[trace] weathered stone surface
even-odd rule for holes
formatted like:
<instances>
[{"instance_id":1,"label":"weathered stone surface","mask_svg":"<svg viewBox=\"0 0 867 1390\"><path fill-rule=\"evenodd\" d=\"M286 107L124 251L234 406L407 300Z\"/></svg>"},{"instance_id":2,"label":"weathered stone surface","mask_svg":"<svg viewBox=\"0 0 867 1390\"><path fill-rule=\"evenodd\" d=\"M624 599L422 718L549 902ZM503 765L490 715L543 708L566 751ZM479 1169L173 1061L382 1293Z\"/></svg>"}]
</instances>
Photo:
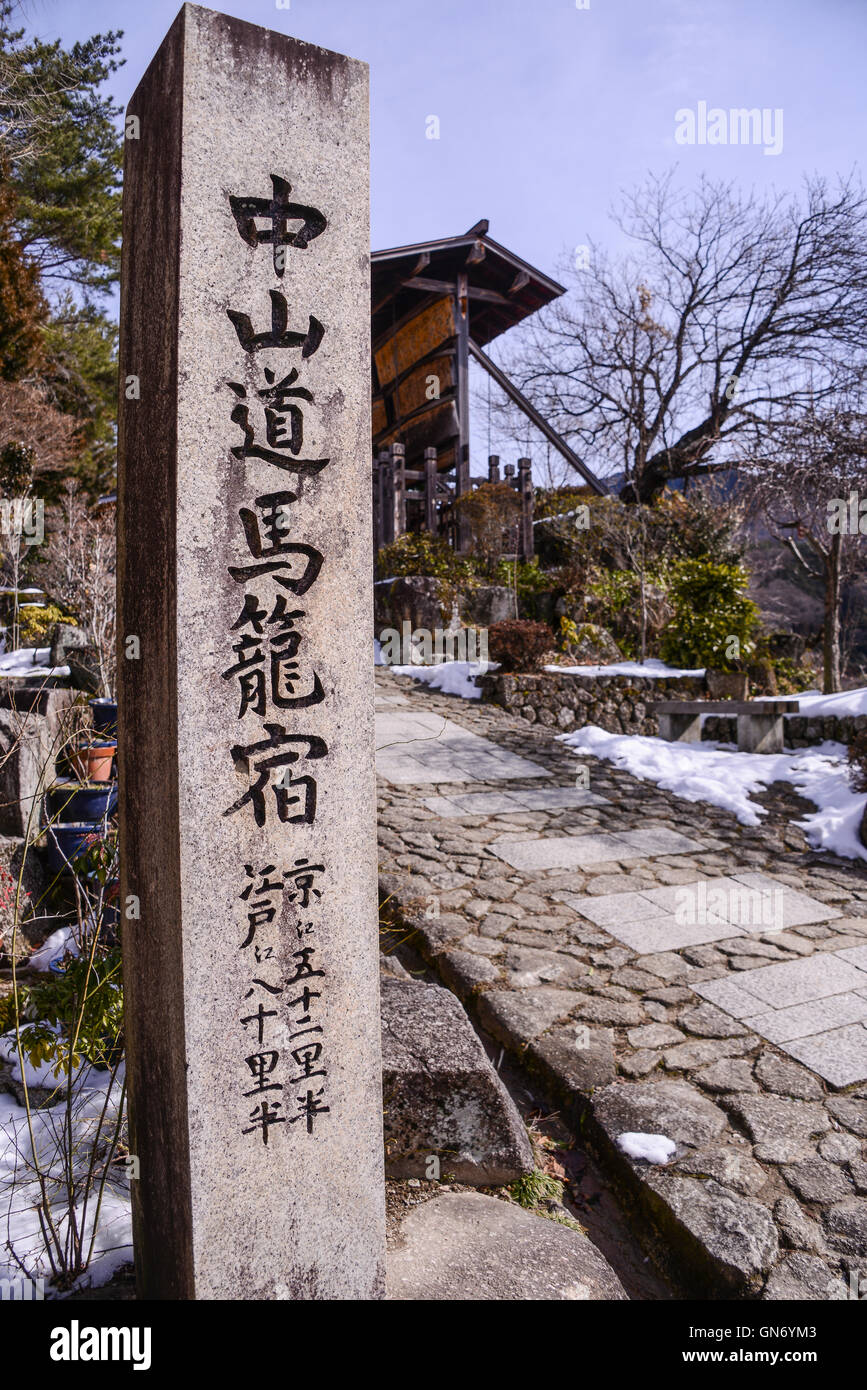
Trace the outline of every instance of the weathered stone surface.
<instances>
[{"instance_id":1,"label":"weathered stone surface","mask_svg":"<svg viewBox=\"0 0 867 1390\"><path fill-rule=\"evenodd\" d=\"M646 1076L661 1063L662 1056L660 1052L647 1049L640 1049L632 1053L621 1056L618 1060L618 1068L624 1075L635 1078Z\"/></svg>"},{"instance_id":2,"label":"weathered stone surface","mask_svg":"<svg viewBox=\"0 0 867 1390\"><path fill-rule=\"evenodd\" d=\"M827 1300L830 1295L830 1290L835 1281L832 1272L827 1264L815 1255L798 1252L784 1255L769 1276L762 1295L763 1301L784 1300L788 1301L809 1300Z\"/></svg>"},{"instance_id":3,"label":"weathered stone surface","mask_svg":"<svg viewBox=\"0 0 867 1390\"><path fill-rule=\"evenodd\" d=\"M613 1084L593 1096L593 1114L613 1143L624 1132L649 1133L663 1135L679 1145L701 1147L721 1134L726 1127L725 1113L687 1082L660 1080L640 1082L628 1085Z\"/></svg>"},{"instance_id":4,"label":"weathered stone surface","mask_svg":"<svg viewBox=\"0 0 867 1390\"><path fill-rule=\"evenodd\" d=\"M842 1252L863 1257L867 1248L867 1199L853 1196L831 1206L824 1214L824 1222L831 1245Z\"/></svg>"},{"instance_id":5,"label":"weathered stone surface","mask_svg":"<svg viewBox=\"0 0 867 1390\"><path fill-rule=\"evenodd\" d=\"M637 1048L659 1048L683 1041L684 1035L680 1030L668 1024L658 1022L630 1029L627 1034L627 1040L630 1045Z\"/></svg>"},{"instance_id":6,"label":"weathered stone surface","mask_svg":"<svg viewBox=\"0 0 867 1390\"><path fill-rule=\"evenodd\" d=\"M810 1136L823 1133L830 1128L830 1120L824 1107L818 1104L763 1096L739 1095L728 1103L731 1113L741 1119L756 1146L755 1153L758 1160L773 1163L793 1163L811 1158L816 1151Z\"/></svg>"},{"instance_id":7,"label":"weathered stone surface","mask_svg":"<svg viewBox=\"0 0 867 1390\"><path fill-rule=\"evenodd\" d=\"M729 1145L701 1149L689 1154L675 1164L673 1170L681 1174L716 1179L724 1186L743 1195L755 1196L768 1182L768 1175L750 1156L746 1150Z\"/></svg>"},{"instance_id":8,"label":"weathered stone surface","mask_svg":"<svg viewBox=\"0 0 867 1390\"><path fill-rule=\"evenodd\" d=\"M822 1158L837 1163L847 1163L861 1160L863 1144L857 1137L844 1131L837 1131L826 1134L819 1144L819 1152Z\"/></svg>"},{"instance_id":9,"label":"weathered stone surface","mask_svg":"<svg viewBox=\"0 0 867 1390\"><path fill-rule=\"evenodd\" d=\"M461 996L470 994L481 985L488 984L499 979L500 973L498 966L495 962L474 952L458 949L449 949L439 955L437 961L438 967L443 979L448 986Z\"/></svg>"},{"instance_id":10,"label":"weathered stone surface","mask_svg":"<svg viewBox=\"0 0 867 1390\"><path fill-rule=\"evenodd\" d=\"M457 998L438 985L382 979L383 1106L387 1175L397 1178L426 1177L426 1159L435 1154L440 1160L440 1173L450 1173L460 1182L482 1185L510 1182L533 1169L533 1152L521 1117L496 1073Z\"/></svg>"},{"instance_id":11,"label":"weathered stone surface","mask_svg":"<svg viewBox=\"0 0 867 1390\"><path fill-rule=\"evenodd\" d=\"M613 1271L593 1244L580 1232L506 1202L479 1194L446 1194L414 1208L404 1220L388 1259L388 1298L392 1300L438 1301L554 1301L624 1300L627 1296Z\"/></svg>"},{"instance_id":12,"label":"weathered stone surface","mask_svg":"<svg viewBox=\"0 0 867 1390\"><path fill-rule=\"evenodd\" d=\"M752 1076L752 1062L747 1059L723 1059L699 1070L692 1079L704 1088L715 1093L738 1092L756 1092L758 1087Z\"/></svg>"},{"instance_id":13,"label":"weathered stone surface","mask_svg":"<svg viewBox=\"0 0 867 1390\"><path fill-rule=\"evenodd\" d=\"M582 997L575 992L547 987L513 993L505 990L491 990L478 997L478 1015L483 1027L508 1046L515 1046L538 1037L556 1022L567 1017Z\"/></svg>"},{"instance_id":14,"label":"weathered stone surface","mask_svg":"<svg viewBox=\"0 0 867 1390\"><path fill-rule=\"evenodd\" d=\"M666 1049L664 1053L664 1063L667 1068L673 1070L685 1070L711 1063L715 1060L741 1055L748 1053L755 1048L754 1038L748 1037L743 1040L731 1039L691 1041Z\"/></svg>"},{"instance_id":15,"label":"weathered stone surface","mask_svg":"<svg viewBox=\"0 0 867 1390\"><path fill-rule=\"evenodd\" d=\"M613 1032L609 1029L574 1027L555 1028L531 1044L528 1053L529 1057L552 1071L559 1082L581 1093L586 1093L607 1085L614 1080L616 1072Z\"/></svg>"},{"instance_id":16,"label":"weathered stone surface","mask_svg":"<svg viewBox=\"0 0 867 1390\"><path fill-rule=\"evenodd\" d=\"M830 1096L827 1101L827 1107L832 1116L855 1135L867 1138L867 1100L854 1098L847 1096Z\"/></svg>"},{"instance_id":17,"label":"weathered stone surface","mask_svg":"<svg viewBox=\"0 0 867 1390\"><path fill-rule=\"evenodd\" d=\"M395 629L401 635L403 622L408 621L414 629L423 629L430 632L448 629L452 618L451 592L444 581L429 576L404 576L378 582L374 587L374 619L377 636L382 640L382 629Z\"/></svg>"},{"instance_id":18,"label":"weathered stone surface","mask_svg":"<svg viewBox=\"0 0 867 1390\"><path fill-rule=\"evenodd\" d=\"M506 981L512 989L534 988L540 985L570 982L579 976L588 974L588 966L568 955L560 952L510 945L502 959L501 963L506 973Z\"/></svg>"},{"instance_id":19,"label":"weathered stone surface","mask_svg":"<svg viewBox=\"0 0 867 1390\"><path fill-rule=\"evenodd\" d=\"M825 1240L820 1226L808 1216L798 1202L790 1197L780 1197L774 1207L774 1216L785 1243L793 1249L817 1253L825 1249Z\"/></svg>"},{"instance_id":20,"label":"weathered stone surface","mask_svg":"<svg viewBox=\"0 0 867 1390\"><path fill-rule=\"evenodd\" d=\"M573 1007L578 1017L587 1022L613 1026L637 1025L643 1022L643 1012L639 1004L607 998L579 995Z\"/></svg>"},{"instance_id":21,"label":"weathered stone surface","mask_svg":"<svg viewBox=\"0 0 867 1390\"><path fill-rule=\"evenodd\" d=\"M678 1012L678 1022L691 1033L708 1038L727 1038L745 1036L748 1031L738 1021L714 1006L706 1003Z\"/></svg>"},{"instance_id":22,"label":"weathered stone surface","mask_svg":"<svg viewBox=\"0 0 867 1390\"><path fill-rule=\"evenodd\" d=\"M668 1209L678 1226L707 1252L718 1269L737 1285L750 1284L773 1263L779 1248L777 1232L768 1209L754 1199L734 1194L712 1179L702 1180L679 1177L672 1173L651 1169L646 1179L647 1185Z\"/></svg>"},{"instance_id":23,"label":"weathered stone surface","mask_svg":"<svg viewBox=\"0 0 867 1390\"><path fill-rule=\"evenodd\" d=\"M370 1300L384 1293L384 1206L376 876L373 687L368 635L372 608L367 68L364 64L190 3L183 7L130 102L140 137L125 142L119 425L118 632L139 639L119 662L121 897L138 896L143 930L124 936L127 1061L140 1179L132 1184L140 1292L147 1299ZM242 608L248 642L253 611L298 613L299 669L271 671L264 637L260 708L248 684L231 675ZM264 455L266 367L274 383L297 368L303 404L289 406L277 385ZM253 953L247 911L266 900L275 911L258 918ZM298 860L315 870L309 897L296 886ZM281 338L281 305L290 342L265 350L258 334Z\"/></svg>"},{"instance_id":24,"label":"weathered stone surface","mask_svg":"<svg viewBox=\"0 0 867 1390\"><path fill-rule=\"evenodd\" d=\"M840 1167L819 1157L815 1157L796 1164L784 1166L782 1171L787 1182L803 1201L825 1204L853 1195L853 1184Z\"/></svg>"},{"instance_id":25,"label":"weathered stone surface","mask_svg":"<svg viewBox=\"0 0 867 1390\"><path fill-rule=\"evenodd\" d=\"M86 631L75 624L61 622L53 625L48 634L48 641L50 649L49 663L52 668L64 665L70 652L85 650L90 646L90 639Z\"/></svg>"},{"instance_id":26,"label":"weathered stone surface","mask_svg":"<svg viewBox=\"0 0 867 1390\"><path fill-rule=\"evenodd\" d=\"M55 759L69 738L70 706L76 697L73 690L55 689L34 697L33 709L28 708L23 690L14 692L19 708L0 708L0 834L12 837L34 836L39 826L43 792L55 779Z\"/></svg>"},{"instance_id":27,"label":"weathered stone surface","mask_svg":"<svg viewBox=\"0 0 867 1390\"><path fill-rule=\"evenodd\" d=\"M764 1052L759 1058L755 1067L755 1076L767 1089L781 1095L804 1100L821 1100L824 1094L821 1084L815 1076L797 1063L780 1057L770 1052Z\"/></svg>"}]
</instances>

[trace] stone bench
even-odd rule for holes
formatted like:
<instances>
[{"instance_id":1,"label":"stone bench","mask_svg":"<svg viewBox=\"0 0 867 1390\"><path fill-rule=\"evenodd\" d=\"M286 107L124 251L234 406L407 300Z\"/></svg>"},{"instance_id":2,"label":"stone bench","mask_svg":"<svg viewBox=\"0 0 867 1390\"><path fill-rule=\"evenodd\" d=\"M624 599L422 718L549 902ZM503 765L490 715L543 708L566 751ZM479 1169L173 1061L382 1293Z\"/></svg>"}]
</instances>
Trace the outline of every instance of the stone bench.
<instances>
[{"instance_id":1,"label":"stone bench","mask_svg":"<svg viewBox=\"0 0 867 1390\"><path fill-rule=\"evenodd\" d=\"M739 751L758 753L779 753L783 751L783 715L798 713L799 705L798 700L720 701L698 700L694 701L663 701L655 703L651 708L658 718L660 737L667 741L701 742L701 716L709 714L735 715L737 719L737 742Z\"/></svg>"}]
</instances>

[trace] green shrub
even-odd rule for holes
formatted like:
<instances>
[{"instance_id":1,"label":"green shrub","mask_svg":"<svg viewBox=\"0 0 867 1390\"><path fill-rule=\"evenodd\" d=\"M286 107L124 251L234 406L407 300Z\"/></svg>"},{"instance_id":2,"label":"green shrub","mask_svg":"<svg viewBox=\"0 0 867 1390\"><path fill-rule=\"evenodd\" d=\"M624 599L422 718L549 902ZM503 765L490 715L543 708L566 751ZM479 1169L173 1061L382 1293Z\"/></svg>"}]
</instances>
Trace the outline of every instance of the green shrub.
<instances>
[{"instance_id":1,"label":"green shrub","mask_svg":"<svg viewBox=\"0 0 867 1390\"><path fill-rule=\"evenodd\" d=\"M504 672L528 672L538 669L544 656L555 647L555 638L550 628L544 623L525 620L512 620L490 626L488 637L490 659L498 664Z\"/></svg>"},{"instance_id":2,"label":"green shrub","mask_svg":"<svg viewBox=\"0 0 867 1390\"><path fill-rule=\"evenodd\" d=\"M538 558L527 561L514 562L500 559L493 576L493 583L517 590L519 600L528 599L538 593L550 590L557 586L554 578L539 568Z\"/></svg>"},{"instance_id":3,"label":"green shrub","mask_svg":"<svg viewBox=\"0 0 867 1390\"><path fill-rule=\"evenodd\" d=\"M755 649L755 636L758 624L758 607L745 594L749 576L740 565L714 562L706 559L689 558L674 563L670 570L670 596L675 616L663 635L661 647L663 659L674 665L689 667L703 666L721 670L738 670L742 659L751 656Z\"/></svg>"},{"instance_id":4,"label":"green shrub","mask_svg":"<svg viewBox=\"0 0 867 1390\"><path fill-rule=\"evenodd\" d=\"M437 578L452 582L472 580L474 571L471 563L457 555L443 538L432 535L428 532L407 533L379 550L376 563L377 578L384 579L395 577L422 576Z\"/></svg>"},{"instance_id":5,"label":"green shrub","mask_svg":"<svg viewBox=\"0 0 867 1390\"><path fill-rule=\"evenodd\" d=\"M77 957L67 956L64 971L47 973L42 980L18 988L21 1048L33 1066L51 1062L56 1076L75 1067L84 1059L101 1068L112 1068L122 1047L123 1007L120 947L109 949L98 948L92 960L86 952ZM16 1019L14 994L0 1001L0 1031L14 1030Z\"/></svg>"},{"instance_id":6,"label":"green shrub","mask_svg":"<svg viewBox=\"0 0 867 1390\"><path fill-rule=\"evenodd\" d=\"M41 607L29 607L19 610L19 642L21 647L38 647L46 645L46 640L51 629L56 623L73 621L65 611L53 602L49 602Z\"/></svg>"}]
</instances>

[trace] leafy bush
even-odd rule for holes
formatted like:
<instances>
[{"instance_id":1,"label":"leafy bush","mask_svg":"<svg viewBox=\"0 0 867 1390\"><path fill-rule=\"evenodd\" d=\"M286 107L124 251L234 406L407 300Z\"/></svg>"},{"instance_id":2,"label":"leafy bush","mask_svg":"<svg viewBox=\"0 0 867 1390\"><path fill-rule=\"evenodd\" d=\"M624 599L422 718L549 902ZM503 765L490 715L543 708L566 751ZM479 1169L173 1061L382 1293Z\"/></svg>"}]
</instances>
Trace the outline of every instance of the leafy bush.
<instances>
[{"instance_id":1,"label":"leafy bush","mask_svg":"<svg viewBox=\"0 0 867 1390\"><path fill-rule=\"evenodd\" d=\"M791 658L785 657L770 657L776 677L778 690L781 695L793 695L816 686L819 674L816 668L804 662L797 662Z\"/></svg>"},{"instance_id":2,"label":"leafy bush","mask_svg":"<svg viewBox=\"0 0 867 1390\"><path fill-rule=\"evenodd\" d=\"M509 483L485 483L455 500L460 516L469 524L476 570L487 577L493 577L503 552L512 552L515 548L515 529L519 524L522 507L520 495Z\"/></svg>"},{"instance_id":3,"label":"leafy bush","mask_svg":"<svg viewBox=\"0 0 867 1390\"><path fill-rule=\"evenodd\" d=\"M538 593L550 590L556 586L556 581L552 576L539 568L538 558L527 561L512 562L505 560L500 560L493 575L493 583L512 589L517 588L519 600L529 598Z\"/></svg>"},{"instance_id":4,"label":"leafy bush","mask_svg":"<svg viewBox=\"0 0 867 1390\"><path fill-rule=\"evenodd\" d=\"M71 621L69 615L56 604L50 602L40 607L27 607L19 611L19 639L21 647L37 647L44 646L49 632L56 623Z\"/></svg>"},{"instance_id":5,"label":"leafy bush","mask_svg":"<svg viewBox=\"0 0 867 1390\"><path fill-rule=\"evenodd\" d=\"M863 730L857 734L848 748L849 776L850 784L854 791L867 793L867 730Z\"/></svg>"},{"instance_id":6,"label":"leafy bush","mask_svg":"<svg viewBox=\"0 0 867 1390\"><path fill-rule=\"evenodd\" d=\"M671 566L670 596L674 609L674 618L662 637L662 658L673 665L690 667L703 666L721 670L738 670L741 659L751 655L755 649L755 635L758 623L758 607L745 594L749 576L740 565L716 563L705 559L685 559ZM737 639L732 652L732 639Z\"/></svg>"},{"instance_id":7,"label":"leafy bush","mask_svg":"<svg viewBox=\"0 0 867 1390\"><path fill-rule=\"evenodd\" d=\"M520 671L529 672L538 669L544 656L554 648L555 640L551 629L544 623L525 620L513 620L493 625L488 632L489 653L491 660L498 663L503 671L510 672Z\"/></svg>"},{"instance_id":8,"label":"leafy bush","mask_svg":"<svg viewBox=\"0 0 867 1390\"><path fill-rule=\"evenodd\" d=\"M46 1063L52 1063L55 1076L74 1068L84 1059L101 1068L112 1068L122 1048L123 1002L120 947L98 952L92 958L85 952L76 957L68 956L63 972L52 972L32 985L18 987L21 1047L33 1067ZM15 998L11 993L0 1003L0 1032L15 1028Z\"/></svg>"},{"instance_id":9,"label":"leafy bush","mask_svg":"<svg viewBox=\"0 0 867 1390\"><path fill-rule=\"evenodd\" d=\"M438 578L452 582L471 580L473 576L473 567L467 560L457 556L445 540L427 532L407 533L379 550L376 563L377 577L383 579L395 577L422 576Z\"/></svg>"}]
</instances>

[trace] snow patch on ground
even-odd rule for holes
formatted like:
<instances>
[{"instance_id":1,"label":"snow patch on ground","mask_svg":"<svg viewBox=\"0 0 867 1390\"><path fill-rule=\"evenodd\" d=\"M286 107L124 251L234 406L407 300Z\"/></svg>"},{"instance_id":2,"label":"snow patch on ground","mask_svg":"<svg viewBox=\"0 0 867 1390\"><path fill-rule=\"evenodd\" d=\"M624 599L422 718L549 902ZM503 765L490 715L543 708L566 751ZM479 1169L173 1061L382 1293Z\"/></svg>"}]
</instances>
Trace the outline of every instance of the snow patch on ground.
<instances>
[{"instance_id":1,"label":"snow patch on ground","mask_svg":"<svg viewBox=\"0 0 867 1390\"><path fill-rule=\"evenodd\" d=\"M619 1134L616 1142L618 1146L628 1157L656 1164L666 1164L676 1153L676 1144L665 1136L632 1132Z\"/></svg>"},{"instance_id":2,"label":"snow patch on ground","mask_svg":"<svg viewBox=\"0 0 867 1390\"><path fill-rule=\"evenodd\" d=\"M826 717L849 717L867 714L867 686L847 691L843 691L828 695L816 690L811 690L789 697L756 697L762 699L787 698L799 700L799 716L806 716L811 718Z\"/></svg>"},{"instance_id":3,"label":"snow patch on ground","mask_svg":"<svg viewBox=\"0 0 867 1390\"><path fill-rule=\"evenodd\" d=\"M671 667L659 660L649 659L644 664L629 661L607 665L549 665L544 668L547 672L593 676L636 676L651 679L659 679L675 677L704 677L705 669L687 669Z\"/></svg>"},{"instance_id":4,"label":"snow patch on ground","mask_svg":"<svg viewBox=\"0 0 867 1390\"><path fill-rule=\"evenodd\" d=\"M497 668L496 663L456 662L442 662L433 666L394 666L390 668L397 676L409 676L416 680L429 685L432 690L466 699L479 699L482 691L475 685L475 677Z\"/></svg>"},{"instance_id":5,"label":"snow patch on ground","mask_svg":"<svg viewBox=\"0 0 867 1390\"><path fill-rule=\"evenodd\" d=\"M604 758L643 781L649 781L689 802L704 802L731 811L743 825L757 826L767 811L750 797L775 782L787 782L805 799L813 801L818 809L797 822L813 849L830 851L844 858L867 860L867 849L860 843L859 828L867 797L850 789L846 751L842 744L827 742L813 748L769 755L738 752L730 745L709 742L698 744L670 743L657 738L611 734L590 724L560 738L578 753Z\"/></svg>"},{"instance_id":6,"label":"snow patch on ground","mask_svg":"<svg viewBox=\"0 0 867 1390\"><path fill-rule=\"evenodd\" d=\"M24 648L0 655L0 676L33 676L39 678L47 676L65 676L69 674L68 666L50 667L50 647L44 648Z\"/></svg>"},{"instance_id":7,"label":"snow patch on ground","mask_svg":"<svg viewBox=\"0 0 867 1390\"><path fill-rule=\"evenodd\" d=\"M53 1295L49 1283L51 1273L40 1230L37 1206L41 1199L33 1161L34 1149L42 1171L57 1180L48 1187L58 1193L62 1190L65 1151L64 1128L67 1122L67 1106L61 1101L47 1108L31 1110L32 1137L25 1109L10 1095L0 1092L0 1227L4 1232L0 1251L0 1279L19 1279L22 1272L10 1257L6 1243L11 1243L32 1277L45 1279L47 1297ZM103 1286L121 1265L132 1262L132 1233L128 1182L120 1165L115 1176L105 1183L91 1266L78 1282L78 1287ZM119 1068L113 1087L110 1073L89 1067L85 1075L76 1078L76 1094L73 1100L74 1160L76 1175L82 1177L90 1158L90 1137L94 1135L105 1106L105 1127L109 1133L121 1099L123 1068ZM76 1218L88 1242L93 1230L97 1193L92 1191L86 1206L80 1201L76 1207ZM66 1217L56 1198L52 1217L64 1230ZM47 1078L31 1084L63 1085L65 1078L55 1079L49 1070ZM10 1039L8 1034L0 1038L0 1051L8 1056ZM12 1052L15 1048L14 1033L11 1037Z\"/></svg>"}]
</instances>

